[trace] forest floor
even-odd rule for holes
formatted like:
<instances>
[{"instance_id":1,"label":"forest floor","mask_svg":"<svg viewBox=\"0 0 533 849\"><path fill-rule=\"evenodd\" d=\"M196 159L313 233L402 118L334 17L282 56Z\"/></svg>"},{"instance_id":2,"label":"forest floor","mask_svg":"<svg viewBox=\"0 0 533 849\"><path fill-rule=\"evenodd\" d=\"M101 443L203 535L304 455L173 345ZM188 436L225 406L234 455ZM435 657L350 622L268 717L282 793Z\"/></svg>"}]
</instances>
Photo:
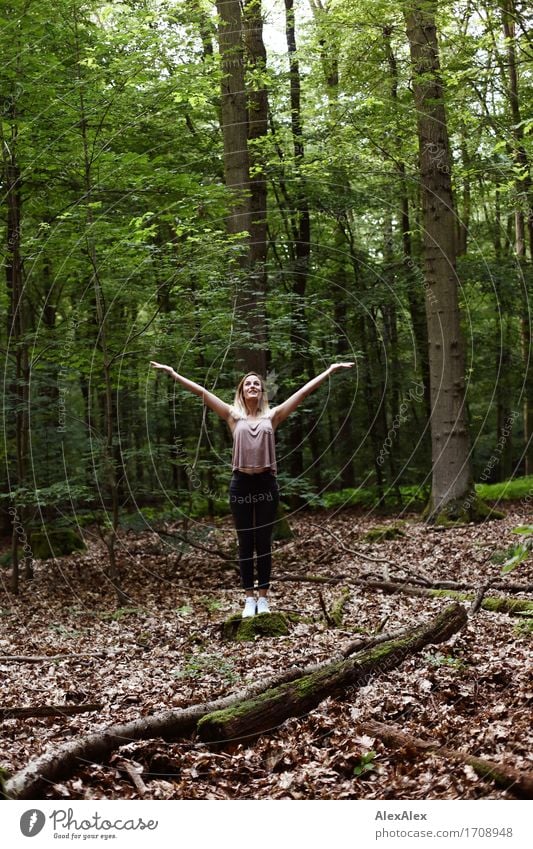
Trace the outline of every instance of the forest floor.
<instances>
[{"instance_id":1,"label":"forest floor","mask_svg":"<svg viewBox=\"0 0 533 849\"><path fill-rule=\"evenodd\" d=\"M418 569L435 579L480 583L501 577L501 567L488 559L494 552L505 550L521 540L511 530L529 519L524 504L511 503L503 520L439 531L427 527L415 516L406 516L405 536L373 544L362 542L363 534L377 524L393 524L395 520L367 516L355 510L301 512L291 520L295 543L275 543L274 572L347 576L335 586L273 581L271 609L297 612L303 616L286 637L262 638L250 643L223 642L220 623L242 606L234 564L196 549L171 551L157 532L122 532L119 561L131 607L116 609L113 590L105 577L106 553L96 534L86 552L37 563L33 581L22 581L20 596L0 595L0 641L1 707L101 702L101 710L81 715L3 719L0 766L12 774L45 751L79 735L150 714L210 701L289 668L326 660L357 635L396 630L428 621L450 601L388 594L350 584L350 577L371 573L381 578L383 564L368 562L340 545L385 558L395 580ZM408 657L396 670L374 677L366 686L350 689L343 698L326 700L304 718L293 718L258 739L215 751L192 738L169 744L160 739L126 742L105 764L81 763L73 778L48 786L47 799L132 799L141 797L120 763L125 759L141 774L147 799L513 799L512 790L500 790L466 766L453 764L438 756L405 749L393 750L364 731L365 721L390 723L411 734L524 771L531 769L532 744L531 621L481 609L451 641ZM196 524L206 546L231 551L235 537L229 517L213 524ZM327 625L320 599L329 610L346 586L351 589L340 628ZM533 582L532 557L505 578L511 583ZM10 656L45 656L39 663L20 662Z\"/></svg>"}]
</instances>

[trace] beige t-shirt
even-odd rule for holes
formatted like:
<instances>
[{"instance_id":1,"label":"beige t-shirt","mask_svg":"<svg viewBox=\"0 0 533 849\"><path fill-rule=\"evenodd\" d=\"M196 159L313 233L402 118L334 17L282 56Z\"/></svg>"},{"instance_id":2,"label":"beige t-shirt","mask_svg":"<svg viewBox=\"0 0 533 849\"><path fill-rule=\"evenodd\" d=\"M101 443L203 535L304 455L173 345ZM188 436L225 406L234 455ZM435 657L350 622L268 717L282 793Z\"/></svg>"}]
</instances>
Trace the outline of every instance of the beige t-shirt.
<instances>
[{"instance_id":1,"label":"beige t-shirt","mask_svg":"<svg viewBox=\"0 0 533 849\"><path fill-rule=\"evenodd\" d=\"M236 420L233 432L233 446L232 467L233 471L240 468L251 469L255 468L259 469L270 468L273 474L277 474L274 432L271 419L274 412L271 408L266 414L259 418L250 419L235 412L233 416Z\"/></svg>"}]
</instances>

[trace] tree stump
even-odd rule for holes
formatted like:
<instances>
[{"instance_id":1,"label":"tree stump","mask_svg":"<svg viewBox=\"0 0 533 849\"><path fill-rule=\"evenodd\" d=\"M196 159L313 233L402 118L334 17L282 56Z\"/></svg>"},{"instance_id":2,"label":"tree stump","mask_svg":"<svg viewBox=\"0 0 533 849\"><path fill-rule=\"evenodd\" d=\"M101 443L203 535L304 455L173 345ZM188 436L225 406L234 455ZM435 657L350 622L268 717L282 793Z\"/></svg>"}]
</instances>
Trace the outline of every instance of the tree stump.
<instances>
[{"instance_id":1,"label":"tree stump","mask_svg":"<svg viewBox=\"0 0 533 849\"><path fill-rule=\"evenodd\" d=\"M223 622L222 627L222 637L227 640L240 641L252 641L257 637L272 637L287 636L289 633L288 621L286 616L282 613L278 612L269 613L265 613L243 619L240 613L233 615Z\"/></svg>"}]
</instances>

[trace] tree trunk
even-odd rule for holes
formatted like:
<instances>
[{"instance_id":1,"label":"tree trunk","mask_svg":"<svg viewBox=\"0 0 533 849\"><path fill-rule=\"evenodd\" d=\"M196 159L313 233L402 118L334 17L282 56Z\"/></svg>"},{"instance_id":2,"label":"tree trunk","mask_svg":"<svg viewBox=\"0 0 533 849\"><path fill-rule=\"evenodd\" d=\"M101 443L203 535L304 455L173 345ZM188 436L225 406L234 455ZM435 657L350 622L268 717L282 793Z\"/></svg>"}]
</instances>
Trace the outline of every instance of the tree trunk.
<instances>
[{"instance_id":1,"label":"tree trunk","mask_svg":"<svg viewBox=\"0 0 533 849\"><path fill-rule=\"evenodd\" d=\"M422 5L416 1L405 10L405 17L413 70L413 89L417 115L421 186L427 323L428 329L431 403L432 470L432 489L427 517L432 523L448 516L453 519L463 517L476 518L476 502L470 453L470 442L465 401L465 365L464 342L460 325L456 263L457 251L451 177L451 161L440 69L435 16L437 0L430 0Z\"/></svg>"},{"instance_id":2,"label":"tree trunk","mask_svg":"<svg viewBox=\"0 0 533 849\"><path fill-rule=\"evenodd\" d=\"M315 708L326 698L341 696L347 688L366 685L373 676L384 673L400 665L407 656L419 651L429 644L444 642L466 624L466 611L459 605L455 604L447 608L429 623L414 629L409 636L383 644L377 648L362 652L352 658L335 662L297 680L267 691L256 698L221 711L207 715L198 722L198 737L205 742L219 742L244 738L249 739L278 726L289 717L304 715Z\"/></svg>"},{"instance_id":3,"label":"tree trunk","mask_svg":"<svg viewBox=\"0 0 533 849\"><path fill-rule=\"evenodd\" d=\"M301 168L304 158L304 146L301 107L301 82L295 34L294 0L285 0L285 31L289 60L290 99L295 189L291 205L290 217L293 246L292 251L294 266L291 270L293 299L291 310L291 376L300 382L309 378L309 345L307 319L305 309L305 300L311 248L310 239L310 213ZM304 473L303 448L305 433L303 418L301 414L289 422L288 431L288 439L290 447L290 476L297 480L302 478ZM302 503L298 496L291 496L291 507L295 509Z\"/></svg>"},{"instance_id":4,"label":"tree trunk","mask_svg":"<svg viewBox=\"0 0 533 849\"><path fill-rule=\"evenodd\" d=\"M25 487L30 446L29 414L30 392L30 362L26 335L28 328L28 303L24 285L21 240L22 211L21 176L17 153L19 117L13 97L6 116L6 124L10 124L9 142L5 139L3 129L0 127L0 142L2 146L2 177L4 185L4 197L7 209L6 250L4 261L8 296L8 327L9 353L13 352L15 363L14 382L7 388L14 407L16 488L22 491ZM19 545L24 554L25 578L33 577L33 558L31 548L31 536L28 505L22 502L15 491L9 511L12 521L11 551L12 555L11 591L17 595L19 588ZM11 492L12 485L8 471L8 485ZM21 71L17 58L17 72Z\"/></svg>"},{"instance_id":5,"label":"tree trunk","mask_svg":"<svg viewBox=\"0 0 533 849\"><path fill-rule=\"evenodd\" d=\"M506 82L507 92L512 121L512 132L514 140L515 180L515 251L521 277L520 283L522 290L522 305L520 322L522 358L524 365L523 419L524 435L524 472L526 476L533 472L533 368L531 352L531 319L527 283L529 271L525 269L526 259L526 236L529 242L532 262L533 262L533 220L531 171L529 159L524 142L524 125L519 97L518 65L515 44L515 22L517 18L514 0L500 0L504 34L506 41L508 78Z\"/></svg>"},{"instance_id":6,"label":"tree trunk","mask_svg":"<svg viewBox=\"0 0 533 849\"><path fill-rule=\"evenodd\" d=\"M237 368L247 371L254 370L265 373L265 353L263 348L254 346L257 340L265 339L265 320L263 299L257 306L254 291L257 285L251 265L253 232L260 224L257 207L252 216L252 195L256 206L262 202L259 197L263 188L261 179L256 181L252 191L248 137L249 118L245 80L246 59L244 41L244 24L240 0L217 0L217 10L220 20L218 34L222 70L221 93L221 110L225 182L233 197L227 219L227 228L229 235L235 237L242 248L238 263L235 268L235 311L236 339L235 359ZM257 24L257 15L261 13L253 2L247 12ZM258 42L263 40L255 36L251 46L259 62ZM261 117L254 129L262 132ZM258 97L252 98L252 109L258 104L259 92ZM258 284L265 285L262 276Z\"/></svg>"},{"instance_id":7,"label":"tree trunk","mask_svg":"<svg viewBox=\"0 0 533 849\"><path fill-rule=\"evenodd\" d=\"M94 318L97 330L98 346L102 353L103 384L104 388L101 398L104 437L103 442L104 490L110 501L111 512L104 538L108 554L109 565L107 576L115 591L118 606L126 605L130 600L125 594L121 586L121 578L116 555L116 545L119 520L119 487L117 471L117 460L114 443L116 424L116 412L113 396L112 371L114 359L109 350L108 342L109 316L106 306L95 242L92 233L94 226L94 219L92 203L94 190L93 183L92 160L90 150L91 143L88 133L88 123L82 74L82 57L79 40L79 27L75 11L74 16L74 52L76 57L77 79L79 90L79 124L83 154L83 178L85 193L84 197L86 221L85 232L86 253L89 261L94 299ZM106 512L109 504L105 504Z\"/></svg>"},{"instance_id":8,"label":"tree trunk","mask_svg":"<svg viewBox=\"0 0 533 849\"><path fill-rule=\"evenodd\" d=\"M248 97L248 149L250 173L250 233L249 256L249 281L253 305L256 314L254 342L262 346L252 354L257 361L256 368L265 376L267 364L266 352L267 342L266 311L267 270L266 265L268 243L267 238L267 183L264 168L265 155L262 144L268 134L268 93L263 80L266 70L267 56L263 38L263 23L261 5L261 0L245 0L243 21L244 31L245 57L252 81L249 86Z\"/></svg>"}]
</instances>

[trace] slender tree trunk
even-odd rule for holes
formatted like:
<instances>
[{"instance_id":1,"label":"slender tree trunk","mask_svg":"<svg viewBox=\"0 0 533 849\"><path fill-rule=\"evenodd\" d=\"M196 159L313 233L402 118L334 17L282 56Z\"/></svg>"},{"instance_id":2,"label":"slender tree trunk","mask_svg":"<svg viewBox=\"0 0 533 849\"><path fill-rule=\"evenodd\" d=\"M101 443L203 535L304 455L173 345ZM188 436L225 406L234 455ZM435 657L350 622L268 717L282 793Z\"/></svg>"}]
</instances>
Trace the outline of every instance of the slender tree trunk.
<instances>
[{"instance_id":1,"label":"slender tree trunk","mask_svg":"<svg viewBox=\"0 0 533 849\"><path fill-rule=\"evenodd\" d=\"M285 0L285 30L289 62L291 124L294 164L294 188L291 216L291 226L293 237L294 268L292 270L292 284L293 302L291 318L291 370L293 378L300 380L309 377L308 330L305 309L305 300L311 248L310 239L310 229L311 223L309 207L301 168L305 155L301 109L301 81L295 34L294 0ZM305 436L303 417L299 414L289 424L289 441L291 449L290 471L293 478L301 478L304 470L303 457L303 444Z\"/></svg>"},{"instance_id":2,"label":"slender tree trunk","mask_svg":"<svg viewBox=\"0 0 533 849\"><path fill-rule=\"evenodd\" d=\"M15 365L14 381L8 393L14 404L16 487L23 490L26 482L30 440L29 424L30 364L27 339L29 305L24 285L21 240L22 211L21 176L17 155L18 135L18 115L14 99L6 117L11 126L9 143L0 128L0 141L2 145L3 190L7 211L5 270L8 295L8 338L14 353ZM12 538L11 542L12 564L11 589L15 595L19 589L19 545L23 552L25 578L33 578L33 558L31 548L31 537L29 508L16 494L9 509L12 527Z\"/></svg>"},{"instance_id":3,"label":"slender tree trunk","mask_svg":"<svg viewBox=\"0 0 533 849\"><path fill-rule=\"evenodd\" d=\"M263 25L261 0L244 0L244 31L245 57L252 80L259 79L259 83L250 82L248 94L248 148L250 172L250 215L249 280L255 312L257 317L255 341L262 347L254 352L258 370L265 376L267 367L266 354L267 342L266 309L267 272L266 264L268 243L267 238L267 185L264 167L265 156L263 148L268 131L268 91L261 79L266 73L267 56L263 38Z\"/></svg>"},{"instance_id":4,"label":"slender tree trunk","mask_svg":"<svg viewBox=\"0 0 533 849\"><path fill-rule=\"evenodd\" d=\"M112 376L113 358L108 347L108 319L96 248L92 234L94 223L92 203L93 191L93 182L87 114L84 92L84 82L80 74L82 56L80 47L78 21L75 16L74 21L75 54L77 58L79 97L79 124L83 153L83 174L86 208L86 251L92 270L91 280L93 287L95 315L99 344L102 354L103 382L104 388L101 398L103 410L104 440L104 453L103 460L106 488L110 499L111 513L105 538L109 562L108 577L114 588L118 605L125 605L129 600L122 589L116 551L116 545L119 522L119 488L117 472L117 462L114 443L116 412L113 396L113 385Z\"/></svg>"},{"instance_id":5,"label":"slender tree trunk","mask_svg":"<svg viewBox=\"0 0 533 849\"><path fill-rule=\"evenodd\" d=\"M409 200L405 162L397 156L394 161L398 179L400 212L399 217L402 247L402 261L407 284L407 296L418 362L418 367L424 388L424 397L427 417L429 420L430 410L429 368L427 325L423 289L419 280L418 266L413 258ZM398 102L398 73L397 60L391 44L392 26L383 26L384 44L389 70L391 96L397 115L397 121L401 120L401 114ZM397 150L401 151L401 139L398 132L396 143Z\"/></svg>"},{"instance_id":6,"label":"slender tree trunk","mask_svg":"<svg viewBox=\"0 0 533 849\"><path fill-rule=\"evenodd\" d=\"M413 90L417 114L422 204L427 324L428 329L431 401L432 470L432 489L428 512L428 521L436 521L445 514L450 518L474 517L476 501L471 464L470 445L465 398L465 365L464 342L460 325L456 263L457 251L451 177L451 164L435 19L437 0L429 0L422 5L416 2L406 7L405 16L413 70Z\"/></svg>"},{"instance_id":7,"label":"slender tree trunk","mask_svg":"<svg viewBox=\"0 0 533 849\"><path fill-rule=\"evenodd\" d=\"M334 233L335 253L335 270L331 276L334 287L334 332L337 338L336 351L339 361L351 357L349 337L349 315L347 293L347 271L345 255L346 243L346 228L341 225L340 219L346 216L346 209L342 209L337 216ZM310 0L318 35L321 62L328 100L328 117L333 128L340 119L339 110L339 84L338 47L331 29L327 27L327 16L329 8L316 0ZM345 406L335 409L337 426L334 432L334 445L340 468L340 480L343 487L350 488L356 485L353 457L354 449L353 416ZM349 185L348 174L341 171L338 178L340 184Z\"/></svg>"},{"instance_id":8,"label":"slender tree trunk","mask_svg":"<svg viewBox=\"0 0 533 849\"><path fill-rule=\"evenodd\" d=\"M523 298L520 321L522 358L525 372L523 399L524 456L524 470L526 475L533 473L533 377L531 319L529 306L530 296L527 283L530 269L526 269L526 238L529 242L532 263L533 261L533 220L531 166L524 142L524 127L519 95L519 69L516 52L515 22L517 18L515 0L501 0L502 21L507 50L507 92L512 120L512 131L514 139L514 147L513 151L517 175L515 183L516 204L515 213L515 251L520 273Z\"/></svg>"}]
</instances>

